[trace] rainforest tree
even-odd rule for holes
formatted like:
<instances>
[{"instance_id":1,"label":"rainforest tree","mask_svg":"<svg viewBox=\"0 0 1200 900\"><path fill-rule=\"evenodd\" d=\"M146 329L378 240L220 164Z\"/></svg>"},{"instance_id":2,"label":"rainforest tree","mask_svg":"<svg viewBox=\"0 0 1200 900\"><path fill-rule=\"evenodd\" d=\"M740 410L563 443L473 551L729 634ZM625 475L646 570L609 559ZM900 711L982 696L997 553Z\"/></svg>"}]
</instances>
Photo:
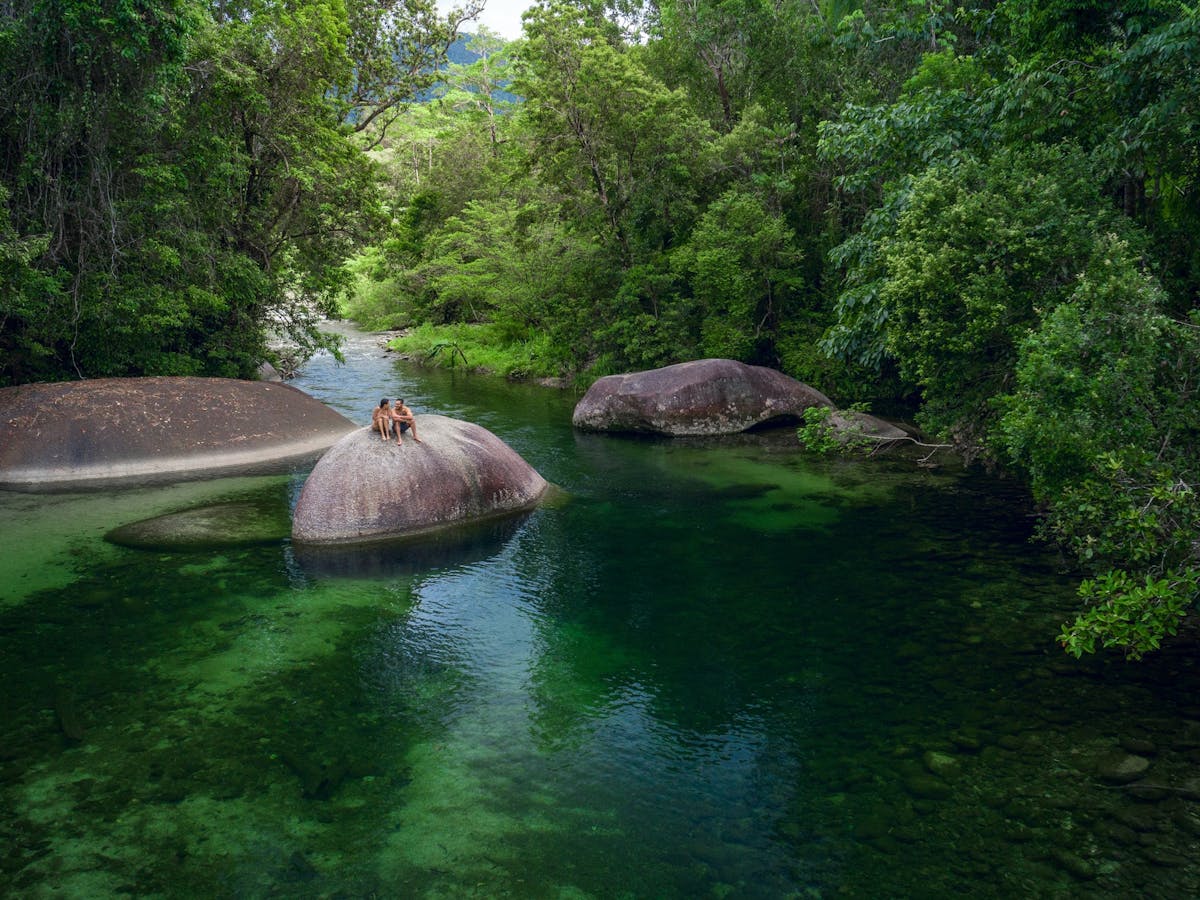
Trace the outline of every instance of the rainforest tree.
<instances>
[{"instance_id":1,"label":"rainforest tree","mask_svg":"<svg viewBox=\"0 0 1200 900\"><path fill-rule=\"evenodd\" d=\"M346 281L340 263L380 220L372 170L352 135L388 118L436 77L432 70L454 33L460 14L441 21L427 0L381 5L370 0L304 0L296 3L238 2L208 5L189 0L18 0L0 9L0 173L4 265L0 270L0 380L5 382L119 374L248 374L269 355L272 337L290 340L301 354L328 343L314 324Z\"/></svg>"}]
</instances>

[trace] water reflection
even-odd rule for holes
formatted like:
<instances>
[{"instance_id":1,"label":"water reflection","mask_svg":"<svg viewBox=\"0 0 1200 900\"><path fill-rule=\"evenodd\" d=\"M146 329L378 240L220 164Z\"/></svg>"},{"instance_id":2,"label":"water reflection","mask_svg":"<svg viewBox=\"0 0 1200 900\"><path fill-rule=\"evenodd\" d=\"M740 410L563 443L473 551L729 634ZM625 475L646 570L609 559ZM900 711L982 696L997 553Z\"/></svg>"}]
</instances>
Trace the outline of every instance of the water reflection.
<instances>
[{"instance_id":1,"label":"water reflection","mask_svg":"<svg viewBox=\"0 0 1200 900\"><path fill-rule=\"evenodd\" d=\"M441 530L433 534L396 540L349 544L293 544L290 551L298 569L313 577L374 578L409 577L418 574L486 560L502 550L529 517L527 513Z\"/></svg>"}]
</instances>

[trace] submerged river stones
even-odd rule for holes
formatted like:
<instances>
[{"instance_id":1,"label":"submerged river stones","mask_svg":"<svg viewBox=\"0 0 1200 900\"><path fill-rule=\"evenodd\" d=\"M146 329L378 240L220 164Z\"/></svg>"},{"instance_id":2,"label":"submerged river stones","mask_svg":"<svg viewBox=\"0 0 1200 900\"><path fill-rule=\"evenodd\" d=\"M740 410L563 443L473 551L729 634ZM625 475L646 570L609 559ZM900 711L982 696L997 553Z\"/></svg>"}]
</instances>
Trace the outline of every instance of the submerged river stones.
<instances>
[{"instance_id":1,"label":"submerged river stones","mask_svg":"<svg viewBox=\"0 0 1200 900\"><path fill-rule=\"evenodd\" d=\"M598 431L654 433L678 436L733 434L769 423L798 422L811 407L833 407L832 401L820 392L776 370L725 359L702 359L647 371L607 376L596 381L575 407L572 423L579 429Z\"/></svg>"},{"instance_id":2,"label":"submerged river stones","mask_svg":"<svg viewBox=\"0 0 1200 900\"><path fill-rule=\"evenodd\" d=\"M33 384L0 389L0 488L12 490L64 490L244 474L281 472L316 459L333 443L356 428L355 423L310 396L288 385L230 379L185 377L99 379L49 384Z\"/></svg>"},{"instance_id":3,"label":"submerged river stones","mask_svg":"<svg viewBox=\"0 0 1200 900\"><path fill-rule=\"evenodd\" d=\"M382 441L377 432L363 427L339 441L322 457L306 481L293 516L292 536L296 542L321 544L361 542L434 532L440 529L520 512L536 506L550 486L524 459L491 432L478 425L438 415L420 415L416 422L422 442L417 443L409 432L402 445Z\"/></svg>"},{"instance_id":4,"label":"submerged river stones","mask_svg":"<svg viewBox=\"0 0 1200 900\"><path fill-rule=\"evenodd\" d=\"M1101 758L1097 765L1097 774L1102 780L1111 784L1126 784L1137 780L1143 776L1150 767L1150 761L1144 757L1134 754L1118 751Z\"/></svg>"}]
</instances>

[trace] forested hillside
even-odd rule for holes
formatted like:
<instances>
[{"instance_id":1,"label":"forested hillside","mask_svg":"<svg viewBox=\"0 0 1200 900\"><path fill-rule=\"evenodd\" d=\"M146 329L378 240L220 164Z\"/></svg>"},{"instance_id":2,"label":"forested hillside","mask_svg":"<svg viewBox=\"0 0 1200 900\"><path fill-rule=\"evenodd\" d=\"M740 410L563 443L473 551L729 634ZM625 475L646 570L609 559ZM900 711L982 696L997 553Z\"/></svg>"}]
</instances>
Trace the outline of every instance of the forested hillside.
<instances>
[{"instance_id":1,"label":"forested hillside","mask_svg":"<svg viewBox=\"0 0 1200 900\"><path fill-rule=\"evenodd\" d=\"M1200 583L1195 382L1200 378L1200 203L1200 20L1193 5L1162 0L969 3L829 0L624 0L611 4L544 0L526 14L524 39L507 44L484 30L469 45L476 58L433 71L455 31L419 0L398 6L330 0L203 5L189 0L17 0L0 11L0 197L0 348L4 381L141 373L247 374L265 356L268 328L286 330L304 353L322 344L315 318L336 307L369 326L412 329L406 345L510 375L578 378L716 355L777 367L848 402L909 403L926 429L969 456L1025 477L1041 507L1043 535L1062 544L1084 572L1085 613L1061 637L1076 653L1113 644L1136 656L1155 647L1192 607Z\"/></svg>"}]
</instances>

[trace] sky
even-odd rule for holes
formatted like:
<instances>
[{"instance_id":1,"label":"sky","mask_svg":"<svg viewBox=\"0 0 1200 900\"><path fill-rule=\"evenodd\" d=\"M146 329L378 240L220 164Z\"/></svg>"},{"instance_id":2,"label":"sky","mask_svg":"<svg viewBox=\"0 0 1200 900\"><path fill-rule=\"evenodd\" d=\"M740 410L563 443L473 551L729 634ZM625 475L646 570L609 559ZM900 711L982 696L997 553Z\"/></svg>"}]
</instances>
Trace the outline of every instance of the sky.
<instances>
[{"instance_id":1,"label":"sky","mask_svg":"<svg viewBox=\"0 0 1200 900\"><path fill-rule=\"evenodd\" d=\"M521 15L529 6L533 5L533 0L485 0L485 7L477 21L509 40L518 38L521 34ZM454 5L466 5L462 0L438 0L438 8L444 12ZM463 30L470 31L472 24L468 23Z\"/></svg>"}]
</instances>

